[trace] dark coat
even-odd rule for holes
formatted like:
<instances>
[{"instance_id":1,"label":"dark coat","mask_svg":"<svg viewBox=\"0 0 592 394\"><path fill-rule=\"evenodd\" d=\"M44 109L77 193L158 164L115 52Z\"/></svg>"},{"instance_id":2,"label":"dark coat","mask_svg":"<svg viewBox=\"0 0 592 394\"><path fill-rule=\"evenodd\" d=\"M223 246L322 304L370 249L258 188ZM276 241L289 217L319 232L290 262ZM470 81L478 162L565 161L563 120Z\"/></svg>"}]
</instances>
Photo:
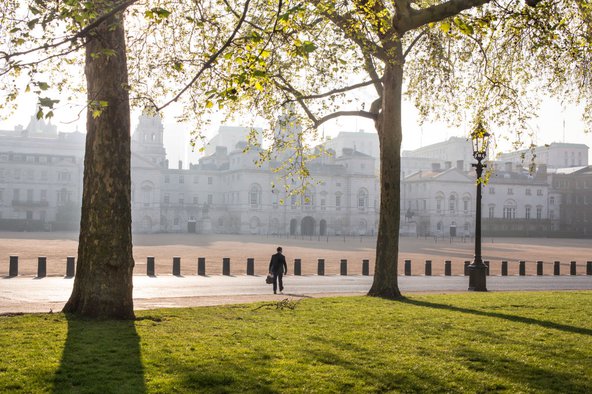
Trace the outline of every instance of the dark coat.
<instances>
[{"instance_id":1,"label":"dark coat","mask_svg":"<svg viewBox=\"0 0 592 394\"><path fill-rule=\"evenodd\" d=\"M269 266L269 272L270 272L277 275L278 274L287 274L287 265L284 254L279 253L279 252L273 255L272 254L271 260Z\"/></svg>"}]
</instances>

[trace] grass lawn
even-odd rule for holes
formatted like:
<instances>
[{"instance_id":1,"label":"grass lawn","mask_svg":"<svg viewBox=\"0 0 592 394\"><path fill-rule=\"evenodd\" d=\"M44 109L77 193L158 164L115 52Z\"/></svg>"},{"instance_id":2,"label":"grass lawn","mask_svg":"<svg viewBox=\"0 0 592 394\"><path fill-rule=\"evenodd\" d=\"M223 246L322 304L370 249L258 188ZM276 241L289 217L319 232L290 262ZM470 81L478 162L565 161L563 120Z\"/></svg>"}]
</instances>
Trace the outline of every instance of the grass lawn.
<instances>
[{"instance_id":1,"label":"grass lawn","mask_svg":"<svg viewBox=\"0 0 592 394\"><path fill-rule=\"evenodd\" d=\"M592 393L592 291L574 292L467 293L446 295L414 295L401 302L365 297L309 299L298 302L293 309L263 303L233 306L137 311L137 321L91 321L76 319L60 314L44 314L0 317L0 392L114 393L171 392L247 392L260 393L311 392L471 392Z\"/></svg>"}]
</instances>

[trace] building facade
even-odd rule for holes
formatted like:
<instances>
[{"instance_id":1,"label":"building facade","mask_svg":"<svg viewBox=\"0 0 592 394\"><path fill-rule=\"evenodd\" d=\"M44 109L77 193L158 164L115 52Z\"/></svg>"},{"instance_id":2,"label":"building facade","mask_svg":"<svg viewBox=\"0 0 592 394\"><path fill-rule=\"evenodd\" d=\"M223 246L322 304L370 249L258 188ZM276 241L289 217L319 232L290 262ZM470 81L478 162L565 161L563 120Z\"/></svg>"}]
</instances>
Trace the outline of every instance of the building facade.
<instances>
[{"instance_id":1,"label":"building facade","mask_svg":"<svg viewBox=\"0 0 592 394\"><path fill-rule=\"evenodd\" d=\"M374 169L375 158L353 149L343 148L329 156L313 160L308 167L315 183L302 195L290 195L283 189L271 186L280 183L275 169L278 163L270 162L257 166L258 152L252 149L243 154L244 143L237 138L237 133L248 129L224 127L218 140L226 142L187 170L180 163L176 169L169 168L163 141L163 126L159 118L142 115L132 137L132 223L134 232L184 232L246 234L336 235L349 234L370 235L376 232L378 213L378 184ZM0 132L0 229L27 230L77 229L82 195L83 158L85 136L80 133L60 133L50 124L33 119L28 127Z\"/></svg>"}]
</instances>

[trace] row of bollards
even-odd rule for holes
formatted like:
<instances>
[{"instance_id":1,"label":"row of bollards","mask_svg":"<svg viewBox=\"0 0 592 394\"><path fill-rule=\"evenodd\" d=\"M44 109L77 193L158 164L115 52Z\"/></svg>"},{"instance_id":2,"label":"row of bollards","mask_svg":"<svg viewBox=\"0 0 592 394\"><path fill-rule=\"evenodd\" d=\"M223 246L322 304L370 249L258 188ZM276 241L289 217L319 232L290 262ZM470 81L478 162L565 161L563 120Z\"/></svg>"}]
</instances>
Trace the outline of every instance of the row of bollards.
<instances>
[{"instance_id":1,"label":"row of bollards","mask_svg":"<svg viewBox=\"0 0 592 394\"><path fill-rule=\"evenodd\" d=\"M155 259L152 255L147 258L147 276L156 276L155 265ZM172 274L175 276L181 276L181 258L176 256L173 259L173 263ZM255 275L255 258L247 258L246 271L246 275L252 276ZM199 257L197 264L197 275L202 276L206 275L205 257ZM230 276L230 258L222 258L222 275ZM301 259L294 259L293 273L296 277L302 275L302 266ZM317 275L321 276L325 275L325 259L318 259L317 266ZM348 275L348 263L347 259L342 259L340 262L340 274L345 276ZM365 259L362 262L362 275L367 276L369 275L369 260Z\"/></svg>"},{"instance_id":2,"label":"row of bollards","mask_svg":"<svg viewBox=\"0 0 592 394\"><path fill-rule=\"evenodd\" d=\"M38 259L37 278L43 278L47 276L47 258L44 256L39 256ZM18 256L9 256L9 277L14 277L18 276L19 269L18 268L19 263ZM66 273L65 277L70 278L75 277L75 257L69 256L66 259Z\"/></svg>"},{"instance_id":3,"label":"row of bollards","mask_svg":"<svg viewBox=\"0 0 592 394\"><path fill-rule=\"evenodd\" d=\"M47 258L41 255L38 259L38 266L37 277L40 278L46 277L47 271ZM9 277L14 277L18 276L18 256L10 256L9 261ZM75 257L69 256L66 261L66 277L70 278L75 276ZM155 259L152 255L147 258L147 276L156 276ZM181 258L176 255L173 259L172 274L176 276L181 276ZM202 276L206 276L206 259L203 257L199 257L197 263L197 275ZM255 258L247 258L246 265L246 274L251 276L255 274ZM222 274L226 276L230 276L230 258L226 257L222 259ZM302 275L302 264L301 259L294 259L293 274L297 276ZM317 263L317 275L321 276L325 275L325 259L318 258ZM340 259L340 275L348 276L348 259ZM447 259L444 263L444 276L452 276L452 261ZM526 261L518 261L518 276L526 276ZM404 276L411 276L411 260L404 260ZM425 260L425 276L432 276L432 260ZM561 265L560 261L554 261L553 266L553 275L557 276L561 274ZM365 259L362 262L362 275L369 276L369 260ZM543 266L543 261L536 261L536 275L541 277L544 273ZM508 276L508 261L501 261L501 276ZM576 261L571 261L569 267L569 272L572 276L577 275L577 266ZM592 275L592 261L587 261L586 268L586 275ZM464 275L468 277L470 261L464 261ZM486 260L484 263L487 267L486 274L490 276L490 262Z\"/></svg>"}]
</instances>

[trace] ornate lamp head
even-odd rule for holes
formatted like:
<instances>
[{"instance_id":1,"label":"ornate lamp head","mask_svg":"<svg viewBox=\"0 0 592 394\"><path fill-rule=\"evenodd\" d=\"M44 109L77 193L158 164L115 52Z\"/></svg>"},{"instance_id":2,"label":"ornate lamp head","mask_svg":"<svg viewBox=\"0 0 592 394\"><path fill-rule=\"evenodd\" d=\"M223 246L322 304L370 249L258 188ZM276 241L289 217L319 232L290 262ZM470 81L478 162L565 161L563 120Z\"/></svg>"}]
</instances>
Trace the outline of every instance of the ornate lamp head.
<instances>
[{"instance_id":1,"label":"ornate lamp head","mask_svg":"<svg viewBox=\"0 0 592 394\"><path fill-rule=\"evenodd\" d=\"M487 151L488 147L490 134L486 131L482 123L483 122L479 122L476 127L471 134L471 138L473 147L473 154L474 158L480 161L484 159L487 155Z\"/></svg>"}]
</instances>

